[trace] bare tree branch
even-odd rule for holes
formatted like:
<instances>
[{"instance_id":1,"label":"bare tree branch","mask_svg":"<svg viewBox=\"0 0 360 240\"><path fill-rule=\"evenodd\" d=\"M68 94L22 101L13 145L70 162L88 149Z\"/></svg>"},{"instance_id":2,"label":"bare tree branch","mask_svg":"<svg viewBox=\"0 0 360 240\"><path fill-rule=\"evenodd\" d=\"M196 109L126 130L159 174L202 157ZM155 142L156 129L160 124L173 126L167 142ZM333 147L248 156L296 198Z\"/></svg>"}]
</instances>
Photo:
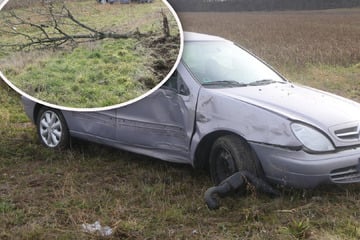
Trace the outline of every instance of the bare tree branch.
<instances>
[{"instance_id":1,"label":"bare tree branch","mask_svg":"<svg viewBox=\"0 0 360 240\"><path fill-rule=\"evenodd\" d=\"M141 35L146 35L140 33L138 30L134 32L122 33L107 32L99 31L87 25L75 18L69 9L64 4L59 8L55 8L54 4L49 4L45 12L37 11L37 17L40 17L44 19L42 22L38 23L33 22L27 18L24 18L18 15L13 11L9 12L8 20L6 20L6 29L0 28L0 32L6 34L21 36L24 38L24 42L8 43L0 44L0 48L8 47L20 49L31 48L39 48L58 47L69 42L76 44L84 41L92 41L101 40L106 38L119 39L123 39L132 37L135 38ZM69 25L78 29L72 32L68 30ZM163 13L164 18L167 21L165 14ZM78 34L74 34L73 32L78 32Z\"/></svg>"},{"instance_id":2,"label":"bare tree branch","mask_svg":"<svg viewBox=\"0 0 360 240\"><path fill-rule=\"evenodd\" d=\"M69 10L65 5L63 5L63 9L66 11L67 15L68 18L70 19L79 26L85 29L89 30L89 31L99 35L100 35L104 34L100 32L82 23L76 19L75 18Z\"/></svg>"},{"instance_id":3,"label":"bare tree branch","mask_svg":"<svg viewBox=\"0 0 360 240\"><path fill-rule=\"evenodd\" d=\"M163 8L161 11L161 14L163 18L163 32L165 37L169 37L170 35L170 30L168 20L166 15L163 11Z\"/></svg>"}]
</instances>

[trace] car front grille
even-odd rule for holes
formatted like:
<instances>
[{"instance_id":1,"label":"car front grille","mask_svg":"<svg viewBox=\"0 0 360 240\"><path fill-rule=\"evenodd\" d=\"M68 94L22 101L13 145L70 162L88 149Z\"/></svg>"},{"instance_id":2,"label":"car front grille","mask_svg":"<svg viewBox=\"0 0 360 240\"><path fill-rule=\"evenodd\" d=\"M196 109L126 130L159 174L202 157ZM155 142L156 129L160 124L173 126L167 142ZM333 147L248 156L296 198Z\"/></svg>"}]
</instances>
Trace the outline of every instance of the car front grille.
<instances>
[{"instance_id":1,"label":"car front grille","mask_svg":"<svg viewBox=\"0 0 360 240\"><path fill-rule=\"evenodd\" d=\"M343 140L358 140L359 138L359 126L352 126L354 127L350 127L337 130L334 132L337 137Z\"/></svg>"},{"instance_id":2,"label":"car front grille","mask_svg":"<svg viewBox=\"0 0 360 240\"><path fill-rule=\"evenodd\" d=\"M358 166L352 166L350 167L333 170L330 174L331 180L336 183L346 183L359 182L360 180L360 173L357 167Z\"/></svg>"}]
</instances>

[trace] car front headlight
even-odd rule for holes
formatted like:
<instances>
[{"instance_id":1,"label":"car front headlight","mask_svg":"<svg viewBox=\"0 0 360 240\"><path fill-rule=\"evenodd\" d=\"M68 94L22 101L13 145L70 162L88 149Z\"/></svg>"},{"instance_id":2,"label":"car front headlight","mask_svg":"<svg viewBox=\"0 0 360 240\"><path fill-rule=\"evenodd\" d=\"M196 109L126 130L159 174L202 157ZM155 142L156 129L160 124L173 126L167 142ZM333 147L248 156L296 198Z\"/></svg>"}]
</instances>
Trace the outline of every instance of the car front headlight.
<instances>
[{"instance_id":1,"label":"car front headlight","mask_svg":"<svg viewBox=\"0 0 360 240\"><path fill-rule=\"evenodd\" d=\"M333 145L329 139L322 133L314 128L311 127L300 123L293 123L292 125L291 123L291 128L294 134L303 145L307 148L312 151L321 152L331 151L335 150L334 146Z\"/></svg>"}]
</instances>

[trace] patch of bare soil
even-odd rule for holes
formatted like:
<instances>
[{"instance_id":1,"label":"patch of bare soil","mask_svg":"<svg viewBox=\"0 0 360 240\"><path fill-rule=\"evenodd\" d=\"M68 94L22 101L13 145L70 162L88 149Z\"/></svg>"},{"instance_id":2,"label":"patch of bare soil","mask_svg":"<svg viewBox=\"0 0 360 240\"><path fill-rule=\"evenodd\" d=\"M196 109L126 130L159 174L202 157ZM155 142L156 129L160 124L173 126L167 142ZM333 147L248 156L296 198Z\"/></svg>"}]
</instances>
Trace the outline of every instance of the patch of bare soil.
<instances>
[{"instance_id":1,"label":"patch of bare soil","mask_svg":"<svg viewBox=\"0 0 360 240\"><path fill-rule=\"evenodd\" d=\"M151 53L151 61L147 64L153 72L154 76L142 77L139 81L143 83L147 88L151 89L161 82L167 75L171 70L176 62L180 49L180 35L174 36L167 36L169 37L161 36L148 36L141 41L143 46L148 49Z\"/></svg>"}]
</instances>

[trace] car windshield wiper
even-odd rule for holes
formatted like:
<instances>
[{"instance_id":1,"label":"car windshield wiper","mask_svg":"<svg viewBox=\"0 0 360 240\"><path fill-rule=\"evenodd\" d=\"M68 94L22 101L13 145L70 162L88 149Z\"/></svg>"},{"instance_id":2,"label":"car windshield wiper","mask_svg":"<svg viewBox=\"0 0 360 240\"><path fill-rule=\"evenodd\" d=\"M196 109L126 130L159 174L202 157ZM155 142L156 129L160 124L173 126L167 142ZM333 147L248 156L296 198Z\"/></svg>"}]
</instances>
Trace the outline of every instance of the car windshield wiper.
<instances>
[{"instance_id":1,"label":"car windshield wiper","mask_svg":"<svg viewBox=\"0 0 360 240\"><path fill-rule=\"evenodd\" d=\"M263 80L258 80L250 83L247 85L252 86L257 86L270 84L275 83L281 83L283 82L273 80L271 79L261 79Z\"/></svg>"},{"instance_id":2,"label":"car windshield wiper","mask_svg":"<svg viewBox=\"0 0 360 240\"><path fill-rule=\"evenodd\" d=\"M236 82L238 81L232 80L220 80L218 81L205 82L201 84L203 85L206 86L218 86L235 87L240 87L247 86L247 84Z\"/></svg>"}]
</instances>

